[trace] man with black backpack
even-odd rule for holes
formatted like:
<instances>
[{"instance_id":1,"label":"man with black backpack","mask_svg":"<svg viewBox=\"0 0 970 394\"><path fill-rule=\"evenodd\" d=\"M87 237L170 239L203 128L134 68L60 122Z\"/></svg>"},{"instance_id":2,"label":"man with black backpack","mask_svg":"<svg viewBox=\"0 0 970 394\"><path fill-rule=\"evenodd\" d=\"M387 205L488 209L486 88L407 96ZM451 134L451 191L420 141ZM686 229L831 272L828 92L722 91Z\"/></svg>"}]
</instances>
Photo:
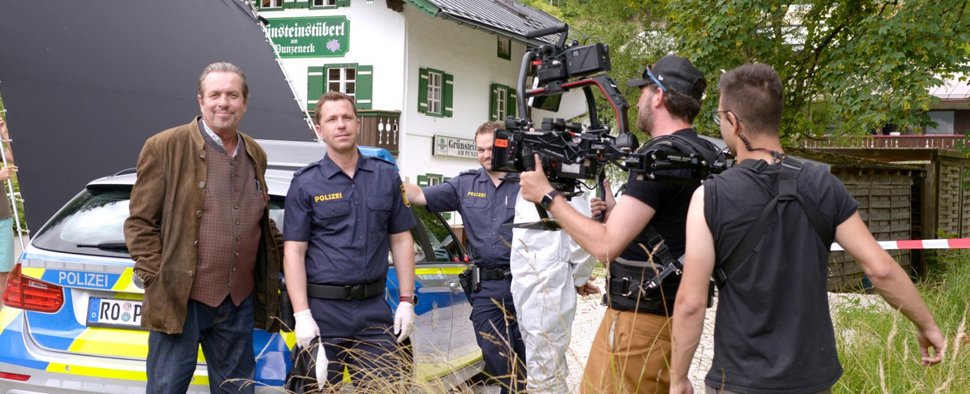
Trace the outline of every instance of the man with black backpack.
<instances>
[{"instance_id":1,"label":"man with black backpack","mask_svg":"<svg viewBox=\"0 0 970 394\"><path fill-rule=\"evenodd\" d=\"M708 392L828 393L841 374L826 290L829 248L834 239L857 260L872 283L889 304L916 324L923 365L934 365L943 359L944 338L906 273L876 242L857 211L857 204L842 184L824 168L795 160L783 154L779 134L784 99L779 76L769 65L751 63L725 73L719 81L720 101L715 117L724 139L740 164L704 183L693 195L687 220L687 253L673 318L673 359L671 367L671 393L693 393L687 373L703 327L709 279L713 274L719 286L713 362L705 380Z\"/></svg>"},{"instance_id":2,"label":"man with black backpack","mask_svg":"<svg viewBox=\"0 0 970 394\"><path fill-rule=\"evenodd\" d=\"M674 274L657 284L657 273L672 264L679 264L678 259L684 252L685 220L690 196L701 181L695 169L680 169L656 171L664 181L649 180L639 173L631 173L625 192L603 224L579 213L558 194L547 180L537 156L536 171L523 172L520 177L520 192L526 200L540 204L577 243L601 261L609 263L606 298L608 309L593 341L580 392L666 392L669 384L670 320L679 278ZM628 82L629 86L642 89L638 105L638 127L653 137L640 151L652 149L680 154L698 154L712 161L718 152L713 145L697 136L691 125L699 112L706 84L703 74L684 57L666 56L644 70L642 77Z\"/></svg>"}]
</instances>

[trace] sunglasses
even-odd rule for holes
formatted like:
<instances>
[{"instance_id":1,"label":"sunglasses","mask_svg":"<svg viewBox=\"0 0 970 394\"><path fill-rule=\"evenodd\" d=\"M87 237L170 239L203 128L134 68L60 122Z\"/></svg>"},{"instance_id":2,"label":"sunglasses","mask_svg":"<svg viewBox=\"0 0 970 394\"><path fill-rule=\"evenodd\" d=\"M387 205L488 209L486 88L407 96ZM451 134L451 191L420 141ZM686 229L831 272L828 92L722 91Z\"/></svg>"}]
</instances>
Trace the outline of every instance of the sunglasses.
<instances>
[{"instance_id":1,"label":"sunglasses","mask_svg":"<svg viewBox=\"0 0 970 394\"><path fill-rule=\"evenodd\" d=\"M645 79L649 79L659 87L664 93L668 93L667 89L653 73L649 67L646 67L641 78Z\"/></svg>"}]
</instances>

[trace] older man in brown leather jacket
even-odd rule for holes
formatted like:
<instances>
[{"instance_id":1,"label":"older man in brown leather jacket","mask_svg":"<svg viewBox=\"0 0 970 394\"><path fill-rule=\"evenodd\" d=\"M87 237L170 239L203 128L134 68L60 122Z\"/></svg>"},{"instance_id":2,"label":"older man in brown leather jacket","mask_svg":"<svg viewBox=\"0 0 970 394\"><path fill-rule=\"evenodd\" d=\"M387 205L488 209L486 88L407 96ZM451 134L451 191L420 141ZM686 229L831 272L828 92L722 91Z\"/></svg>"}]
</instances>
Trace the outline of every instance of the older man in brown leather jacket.
<instances>
[{"instance_id":1,"label":"older man in brown leather jacket","mask_svg":"<svg viewBox=\"0 0 970 394\"><path fill-rule=\"evenodd\" d=\"M134 273L145 285L142 326L150 329L147 368L149 393L185 393L196 368L198 347L200 343L207 362L211 392L252 392L255 369L252 327L274 331L278 328L273 318L278 315L279 302L278 279L281 257L269 220L267 187L264 176L267 162L265 153L252 138L238 131L237 127L246 109L248 89L243 72L230 63L213 63L204 70L199 80L199 102L202 115L187 124L160 132L145 143L137 164L137 180L131 192L130 215L125 224L126 241L135 264Z\"/></svg>"}]
</instances>

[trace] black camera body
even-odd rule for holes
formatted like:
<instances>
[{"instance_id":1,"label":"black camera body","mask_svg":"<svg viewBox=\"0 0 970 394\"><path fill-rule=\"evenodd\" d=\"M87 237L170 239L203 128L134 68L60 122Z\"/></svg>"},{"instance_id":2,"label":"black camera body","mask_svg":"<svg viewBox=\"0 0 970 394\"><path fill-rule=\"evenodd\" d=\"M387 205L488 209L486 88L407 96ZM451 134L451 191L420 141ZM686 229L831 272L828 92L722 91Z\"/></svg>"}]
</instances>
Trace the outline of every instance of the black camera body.
<instances>
[{"instance_id":1,"label":"black camera body","mask_svg":"<svg viewBox=\"0 0 970 394\"><path fill-rule=\"evenodd\" d=\"M566 197L576 194L581 182L604 176L606 165L611 163L644 179L697 182L723 170L727 161L690 153L681 154L649 148L636 152L639 145L636 136L629 131L626 116L629 106L626 100L606 73L611 69L608 47L601 43L580 46L577 42L565 45L568 28L565 24L525 34L528 39L561 33L558 44L545 44L527 51L523 58L517 82L517 105L520 118L510 117L505 121L505 130L496 130L492 153L492 170L517 173L535 169L537 153L545 174L554 188ZM537 129L528 117L526 102L528 98L560 94L574 89L582 89L585 96L590 125L586 127L577 123L568 123L561 119L544 119ZM597 88L609 103L615 114L617 133L613 136L609 127L599 121L592 88ZM690 179L676 179L664 175L666 169L692 168ZM536 87L526 91L526 80L532 68L534 72Z\"/></svg>"},{"instance_id":2,"label":"black camera body","mask_svg":"<svg viewBox=\"0 0 970 394\"><path fill-rule=\"evenodd\" d=\"M611 69L608 47L600 43L581 46L575 45L567 47L546 45L541 46L538 50L540 63L535 74L540 85L590 75L601 72L605 72Z\"/></svg>"},{"instance_id":3,"label":"black camera body","mask_svg":"<svg viewBox=\"0 0 970 394\"><path fill-rule=\"evenodd\" d=\"M603 159L613 144L613 138L608 135L597 133L582 132L582 125L574 123L567 123L562 119L545 118L540 129L533 131L522 130L514 124L517 120L511 119L506 123L506 130L497 130L492 152L492 169L497 171L512 172L516 173L535 170L535 154L539 155L542 167L551 184L567 197L572 195L578 182L587 179L593 179L601 173L606 163Z\"/></svg>"}]
</instances>

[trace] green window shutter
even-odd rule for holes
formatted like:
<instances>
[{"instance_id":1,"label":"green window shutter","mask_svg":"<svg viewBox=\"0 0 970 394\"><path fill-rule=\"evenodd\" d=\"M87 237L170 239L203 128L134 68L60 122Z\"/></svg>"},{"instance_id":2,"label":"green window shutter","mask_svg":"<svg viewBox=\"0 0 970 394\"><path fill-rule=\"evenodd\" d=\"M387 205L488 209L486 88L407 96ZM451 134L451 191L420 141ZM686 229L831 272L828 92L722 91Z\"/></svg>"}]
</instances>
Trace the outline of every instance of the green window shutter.
<instances>
[{"instance_id":1,"label":"green window shutter","mask_svg":"<svg viewBox=\"0 0 970 394\"><path fill-rule=\"evenodd\" d=\"M355 96L358 109L368 110L373 108L373 66L370 65L356 66L356 91Z\"/></svg>"},{"instance_id":2,"label":"green window shutter","mask_svg":"<svg viewBox=\"0 0 970 394\"><path fill-rule=\"evenodd\" d=\"M336 0L336 2L335 3L337 7L346 7L350 6L350 0Z\"/></svg>"},{"instance_id":3,"label":"green window shutter","mask_svg":"<svg viewBox=\"0 0 970 394\"><path fill-rule=\"evenodd\" d=\"M298 1L294 1L286 2L284 4L284 8L290 9L291 8L310 8L311 1L309 0L302 0Z\"/></svg>"},{"instance_id":4,"label":"green window shutter","mask_svg":"<svg viewBox=\"0 0 970 394\"><path fill-rule=\"evenodd\" d=\"M444 78L442 90L443 102L443 108L442 115L445 117L451 117L453 114L453 94L454 88L453 75L449 74L443 74Z\"/></svg>"},{"instance_id":5,"label":"green window shutter","mask_svg":"<svg viewBox=\"0 0 970 394\"><path fill-rule=\"evenodd\" d=\"M506 88L507 93L506 100L506 116L518 117L517 116L516 110L517 112L516 90L511 88ZM504 119L499 119L499 120L504 122Z\"/></svg>"},{"instance_id":6,"label":"green window shutter","mask_svg":"<svg viewBox=\"0 0 970 394\"><path fill-rule=\"evenodd\" d=\"M307 74L307 109L312 110L314 109L319 98L323 94L325 82L325 67L321 66L309 66Z\"/></svg>"},{"instance_id":7,"label":"green window shutter","mask_svg":"<svg viewBox=\"0 0 970 394\"><path fill-rule=\"evenodd\" d=\"M418 113L427 113L428 97L428 68L419 68L418 91Z\"/></svg>"},{"instance_id":8,"label":"green window shutter","mask_svg":"<svg viewBox=\"0 0 970 394\"><path fill-rule=\"evenodd\" d=\"M417 186L423 187L428 186L429 182L427 176L423 175L418 175L417 178Z\"/></svg>"},{"instance_id":9,"label":"green window shutter","mask_svg":"<svg viewBox=\"0 0 970 394\"><path fill-rule=\"evenodd\" d=\"M493 121L497 120L497 101L498 89L501 89L500 85L494 83L490 85L489 104L489 120Z\"/></svg>"}]
</instances>

